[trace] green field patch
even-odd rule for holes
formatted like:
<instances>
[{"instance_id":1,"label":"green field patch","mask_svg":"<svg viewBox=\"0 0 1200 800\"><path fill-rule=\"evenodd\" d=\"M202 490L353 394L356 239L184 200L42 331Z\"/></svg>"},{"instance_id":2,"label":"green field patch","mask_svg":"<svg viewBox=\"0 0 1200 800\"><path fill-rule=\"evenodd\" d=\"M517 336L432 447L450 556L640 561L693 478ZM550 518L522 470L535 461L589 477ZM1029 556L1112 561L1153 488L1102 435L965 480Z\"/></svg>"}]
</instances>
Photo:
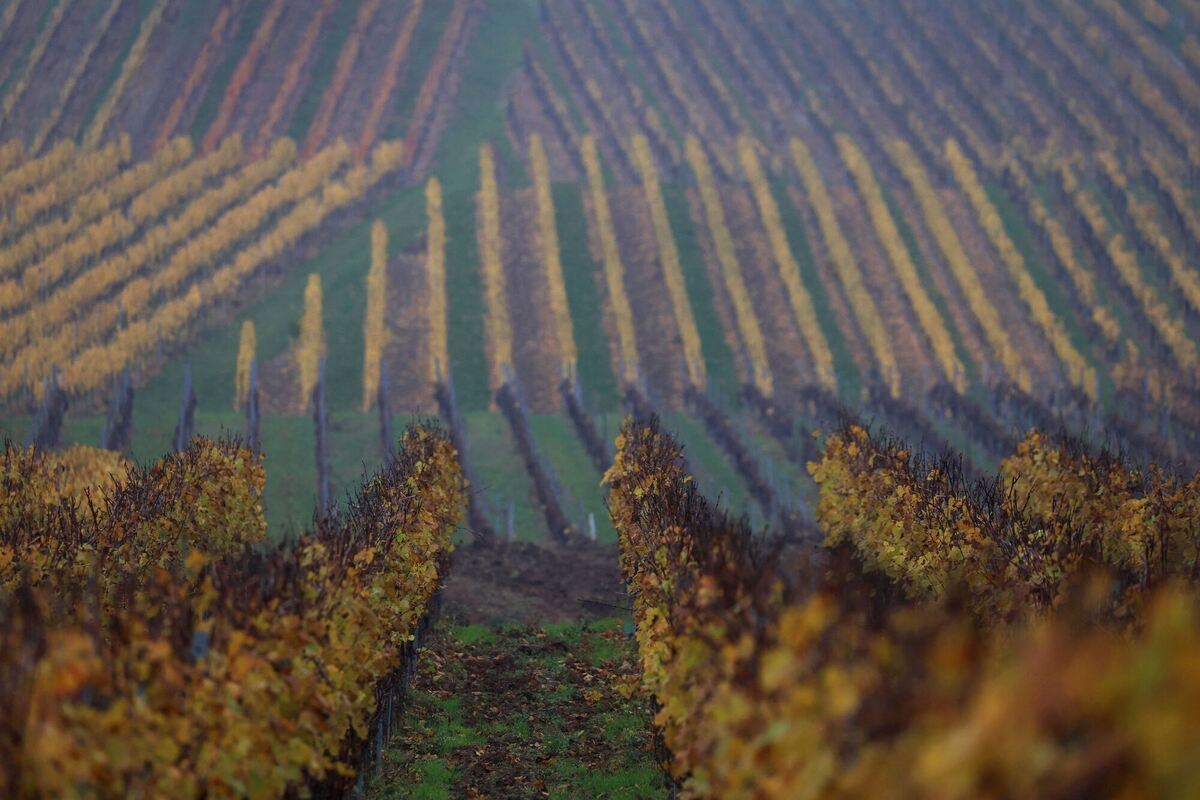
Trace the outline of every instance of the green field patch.
<instances>
[{"instance_id":1,"label":"green field patch","mask_svg":"<svg viewBox=\"0 0 1200 800\"><path fill-rule=\"evenodd\" d=\"M707 434L702 423L694 418L680 413L667 413L663 420L664 428L675 436L684 448L684 456L702 494L735 515L750 514L753 520L758 510L749 497L743 481L718 445Z\"/></svg>"},{"instance_id":2,"label":"green field patch","mask_svg":"<svg viewBox=\"0 0 1200 800\"><path fill-rule=\"evenodd\" d=\"M464 634L463 627L436 631L423 650L405 718L384 759L383 773L368 790L368 797L383 799L482 796L490 797L645 798L665 796L665 779L655 763L650 707L639 697L625 698L617 687L636 679L634 641L622 632L622 619L603 622L491 629L491 635Z\"/></svg>"},{"instance_id":3,"label":"green field patch","mask_svg":"<svg viewBox=\"0 0 1200 800\"><path fill-rule=\"evenodd\" d=\"M212 21L210 0L188 0L187 4L181 9L174 25L176 30L190 34L193 40L206 36Z\"/></svg>"},{"instance_id":4,"label":"green field patch","mask_svg":"<svg viewBox=\"0 0 1200 800\"><path fill-rule=\"evenodd\" d=\"M496 638L495 631L488 626L480 624L456 625L448 633L464 645L489 644L494 642Z\"/></svg>"},{"instance_id":5,"label":"green field patch","mask_svg":"<svg viewBox=\"0 0 1200 800\"><path fill-rule=\"evenodd\" d=\"M1064 293L1064 287L1055 279L1045 263L1035 255L1030 231L1018 209L1001 186L993 181L985 184L985 190L1000 216L1006 231L1021 255L1029 272L1035 283L1045 296L1050 307L1062 322L1072 344L1104 378L1107 371L1097 360L1089 338L1083 329L1072 304ZM1111 383L1102 393L1106 396L1111 390Z\"/></svg>"},{"instance_id":6,"label":"green field patch","mask_svg":"<svg viewBox=\"0 0 1200 800\"><path fill-rule=\"evenodd\" d=\"M573 798L609 798L613 800L634 800L638 798L659 797L662 789L655 790L662 781L662 773L653 765L643 765L630 769L623 769L608 773L599 773L575 759L562 759L556 763L556 770L563 787L550 792L548 796L554 800Z\"/></svg>"},{"instance_id":7,"label":"green field patch","mask_svg":"<svg viewBox=\"0 0 1200 800\"><path fill-rule=\"evenodd\" d=\"M814 255L803 220L787 195L786 188L781 184L772 182L771 187L792 252L798 263L804 285L812 300L815 315L825 336L832 355L838 386L839 396L857 401L861 393L862 376L850 352L844 336L829 302L829 298L818 276Z\"/></svg>"},{"instance_id":8,"label":"green field patch","mask_svg":"<svg viewBox=\"0 0 1200 800\"><path fill-rule=\"evenodd\" d=\"M736 367L714 304L713 290L707 276L700 244L688 210L685 185L677 183L664 183L661 187L670 225L675 238L686 289L698 330L710 390L720 403L728 405L736 401L739 391Z\"/></svg>"},{"instance_id":9,"label":"green field patch","mask_svg":"<svg viewBox=\"0 0 1200 800\"><path fill-rule=\"evenodd\" d=\"M490 400L489 375L485 349L484 303L475 226L475 205L473 193L463 191L444 197L447 236L446 245L447 332L450 368L460 409L481 410L487 408Z\"/></svg>"},{"instance_id":10,"label":"green field patch","mask_svg":"<svg viewBox=\"0 0 1200 800\"><path fill-rule=\"evenodd\" d=\"M514 505L514 530L516 539L543 542L549 538L545 521L538 508L532 481L525 470L508 424L501 414L487 412L467 412L465 416L468 439L468 452L476 483L471 490L479 493L485 501L493 525L500 536L506 535L509 503Z\"/></svg>"},{"instance_id":11,"label":"green field patch","mask_svg":"<svg viewBox=\"0 0 1200 800\"><path fill-rule=\"evenodd\" d=\"M565 415L531 415L529 422L539 452L561 489L560 502L565 513L578 526L581 533L587 533L587 516L590 512L595 520L598 542L616 542L616 534L608 514L600 484L601 476L592 463Z\"/></svg>"},{"instance_id":12,"label":"green field patch","mask_svg":"<svg viewBox=\"0 0 1200 800\"><path fill-rule=\"evenodd\" d=\"M505 132L507 102L505 88L520 63L522 42L537 36L536 5L530 0L511 0L501 4L488 4L485 18L476 27L463 63L451 69L461 69L461 78L433 163L433 170L440 178L447 193L462 193L473 197L478 185L477 147L485 140L494 143L499 176L507 185L524 183L523 159L512 150Z\"/></svg>"},{"instance_id":13,"label":"green field patch","mask_svg":"<svg viewBox=\"0 0 1200 800\"><path fill-rule=\"evenodd\" d=\"M930 272L929 266L922 254L912 231L901 212L890 189L881 185L882 194L920 279L922 285L933 303L951 338L955 354L964 367L968 385L975 385L978 380L978 369L963 344L961 333L956 326L945 297L938 291Z\"/></svg>"},{"instance_id":14,"label":"green field patch","mask_svg":"<svg viewBox=\"0 0 1200 800\"><path fill-rule=\"evenodd\" d=\"M577 372L586 405L592 408L612 409L619 405L616 377L613 372L608 340L603 327L600 297L595 278L597 268L587 247L587 225L580 184L555 183L552 187L564 280L577 350Z\"/></svg>"}]
</instances>

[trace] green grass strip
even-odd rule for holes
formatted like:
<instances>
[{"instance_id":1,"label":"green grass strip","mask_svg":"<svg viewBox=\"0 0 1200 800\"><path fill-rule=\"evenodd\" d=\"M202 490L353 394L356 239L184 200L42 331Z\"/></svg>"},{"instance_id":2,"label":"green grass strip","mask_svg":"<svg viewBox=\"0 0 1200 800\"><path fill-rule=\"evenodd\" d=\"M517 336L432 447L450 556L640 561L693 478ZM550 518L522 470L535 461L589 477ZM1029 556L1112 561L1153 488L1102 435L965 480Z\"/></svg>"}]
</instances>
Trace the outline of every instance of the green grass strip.
<instances>
[{"instance_id":1,"label":"green grass strip","mask_svg":"<svg viewBox=\"0 0 1200 800\"><path fill-rule=\"evenodd\" d=\"M685 186L677 183L663 183L662 191L670 225L675 237L686 289L701 340L701 349L706 365L709 387L720 404L728 406L736 402L740 392L735 362L716 311L712 287L709 281L698 236L689 214Z\"/></svg>"},{"instance_id":2,"label":"green grass strip","mask_svg":"<svg viewBox=\"0 0 1200 800\"><path fill-rule=\"evenodd\" d=\"M525 470L507 422L501 414L481 411L464 414L468 431L469 455L477 484L471 489L482 494L492 518L492 523L500 537L506 536L508 506L510 501L514 504L514 531L517 539L539 542L547 541L549 536L545 521L538 509L532 481Z\"/></svg>"},{"instance_id":3,"label":"green grass strip","mask_svg":"<svg viewBox=\"0 0 1200 800\"><path fill-rule=\"evenodd\" d=\"M772 181L771 186L792 251L799 265L803 282L812 299L815 314L825 335L833 358L840 396L857 403L860 397L862 382L862 376L851 354L843 332L830 305L828 296L820 280L808 233L801 217L783 185Z\"/></svg>"},{"instance_id":4,"label":"green grass strip","mask_svg":"<svg viewBox=\"0 0 1200 800\"><path fill-rule=\"evenodd\" d=\"M578 373L586 405L590 408L612 410L620 406L616 378L613 372L608 341L602 323L602 311L595 276L597 268L587 247L586 219L580 184L552 184L564 279L577 347Z\"/></svg>"},{"instance_id":5,"label":"green grass strip","mask_svg":"<svg viewBox=\"0 0 1200 800\"><path fill-rule=\"evenodd\" d=\"M589 512L594 516L598 542L616 542L616 534L606 508L604 494L600 486L601 475L595 469L566 416L557 415L530 415L530 425L538 450L562 490L560 501L565 513L577 526L581 534L587 534L586 519Z\"/></svg>"},{"instance_id":6,"label":"green grass strip","mask_svg":"<svg viewBox=\"0 0 1200 800\"><path fill-rule=\"evenodd\" d=\"M945 298L938 290L931 276L929 266L922 254L912 231L900 210L890 189L886 186L881 186L883 196L924 288L931 299L950 335L956 355L966 370L968 386L975 384L978 379L978 367L971 358L963 343L961 334L956 325Z\"/></svg>"}]
</instances>

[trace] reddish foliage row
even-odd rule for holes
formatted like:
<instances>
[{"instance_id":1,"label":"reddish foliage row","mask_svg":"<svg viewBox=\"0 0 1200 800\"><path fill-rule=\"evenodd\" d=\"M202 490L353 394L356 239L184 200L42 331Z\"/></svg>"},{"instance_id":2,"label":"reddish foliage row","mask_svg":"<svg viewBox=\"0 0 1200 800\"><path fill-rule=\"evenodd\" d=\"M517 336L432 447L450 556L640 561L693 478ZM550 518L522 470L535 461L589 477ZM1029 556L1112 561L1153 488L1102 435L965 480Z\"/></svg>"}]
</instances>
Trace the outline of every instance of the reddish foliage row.
<instances>
[{"instance_id":1,"label":"reddish foliage row","mask_svg":"<svg viewBox=\"0 0 1200 800\"><path fill-rule=\"evenodd\" d=\"M202 145L203 152L211 152L223 136L231 120L243 90L255 74L260 56L267 45L277 22L283 11L284 0L272 0L249 46L238 64L222 99L217 115L206 132Z\"/></svg>"},{"instance_id":2,"label":"reddish foliage row","mask_svg":"<svg viewBox=\"0 0 1200 800\"><path fill-rule=\"evenodd\" d=\"M186 78L183 85L159 126L152 149L156 151L164 146L174 133L185 108L193 93L203 77L213 56L223 37L231 16L231 6L226 5L216 16L203 45Z\"/></svg>"},{"instance_id":3,"label":"reddish foliage row","mask_svg":"<svg viewBox=\"0 0 1200 800\"><path fill-rule=\"evenodd\" d=\"M466 29L473 0L456 0L430 67L421 86L410 117L410 121L404 144L405 164L413 164L430 131L435 99L442 85L453 54Z\"/></svg>"},{"instance_id":4,"label":"reddish foliage row","mask_svg":"<svg viewBox=\"0 0 1200 800\"><path fill-rule=\"evenodd\" d=\"M394 89L402 74L410 49L411 42L424 5L424 0L415 0L405 18L400 31L389 54L383 78L376 90L355 151L357 157L361 159L375 141L380 120Z\"/></svg>"},{"instance_id":5,"label":"reddish foliage row","mask_svg":"<svg viewBox=\"0 0 1200 800\"><path fill-rule=\"evenodd\" d=\"M323 95L317 113L308 131L302 151L306 158L315 153L325 139L336 108L350 79L362 43L362 39L380 7L380 0L365 0L360 7L354 26L344 43L338 58L333 76Z\"/></svg>"}]
</instances>

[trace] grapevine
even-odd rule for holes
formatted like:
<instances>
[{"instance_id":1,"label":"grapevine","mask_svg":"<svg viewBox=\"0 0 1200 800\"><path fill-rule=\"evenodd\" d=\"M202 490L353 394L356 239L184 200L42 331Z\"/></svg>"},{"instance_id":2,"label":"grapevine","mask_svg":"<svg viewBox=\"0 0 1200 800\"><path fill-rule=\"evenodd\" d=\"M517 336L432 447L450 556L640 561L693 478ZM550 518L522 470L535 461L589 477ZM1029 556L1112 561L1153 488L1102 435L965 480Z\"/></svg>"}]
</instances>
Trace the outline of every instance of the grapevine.
<instances>
[{"instance_id":1,"label":"grapevine","mask_svg":"<svg viewBox=\"0 0 1200 800\"><path fill-rule=\"evenodd\" d=\"M226 4L218 11L201 48L172 104L160 123L154 141L154 150L159 150L170 138L177 128L185 108L204 76L212 59L223 38L232 14L233 4Z\"/></svg>"},{"instance_id":2,"label":"grapevine","mask_svg":"<svg viewBox=\"0 0 1200 800\"><path fill-rule=\"evenodd\" d=\"M632 148L635 165L641 177L643 192L649 209L658 248L659 257L676 322L681 337L688 378L692 386L702 388L706 386L706 368L699 335L690 301L687 294L674 235L670 226L657 172L648 140L640 134L633 138Z\"/></svg>"},{"instance_id":3,"label":"grapevine","mask_svg":"<svg viewBox=\"0 0 1200 800\"><path fill-rule=\"evenodd\" d=\"M117 78L110 87L82 138L84 146L89 149L94 149L99 144L108 125L116 111L117 105L134 75L140 67L148 51L150 39L166 12L168 0L158 0L143 20L137 36L127 55Z\"/></svg>"},{"instance_id":4,"label":"grapevine","mask_svg":"<svg viewBox=\"0 0 1200 800\"><path fill-rule=\"evenodd\" d=\"M981 328L1009 377L1026 391L1032 386L1028 370L1010 340L996 310L970 262L954 229L922 166L909 146L901 140L894 140L889 148L893 162L911 186L931 231Z\"/></svg>"},{"instance_id":5,"label":"grapevine","mask_svg":"<svg viewBox=\"0 0 1200 800\"><path fill-rule=\"evenodd\" d=\"M198 440L187 450L136 474L112 493L107 512L95 523L67 516L72 541L98 543L113 555L104 590L72 580L69 558L50 558L45 574L54 583L79 593L81 604L56 610L46 587L18 576L20 591L36 603L0 602L5 638L0 650L5 708L28 708L31 713L7 717L5 741L17 743L0 764L0 792L53 796L68 794L194 797L283 797L324 781L334 794L346 791L348 746L362 740L379 698L393 689L410 653L408 644L442 576L466 496L454 449L437 429L414 428L405 433L396 459L359 489L344 519L324 522L289 548L247 553L236 538L261 536L262 464L244 448ZM61 515L27 529L0 527L0 550L15 541L30 556L29 542L51 534ZM178 532L163 543L144 523ZM154 520L141 514L141 508L162 508ZM121 603L95 602L119 592ZM11 639L16 631L37 639Z\"/></svg>"},{"instance_id":6,"label":"grapevine","mask_svg":"<svg viewBox=\"0 0 1200 800\"><path fill-rule=\"evenodd\" d=\"M577 356L574 334L562 268L553 197L550 182L549 168L540 136L535 133L529 139L529 160L534 184L543 264L549 289L549 302L554 321L556 336L565 374L574 374Z\"/></svg>"},{"instance_id":7,"label":"grapevine","mask_svg":"<svg viewBox=\"0 0 1200 800\"><path fill-rule=\"evenodd\" d=\"M815 363L818 382L827 389L836 390L836 379L831 352L826 338L818 323L812 300L804 285L799 266L792 252L775 199L767 182L753 142L747 137L740 137L738 143L739 155L744 172L751 185L762 222L767 234L775 261L786 290L791 309Z\"/></svg>"},{"instance_id":8,"label":"grapevine","mask_svg":"<svg viewBox=\"0 0 1200 800\"><path fill-rule=\"evenodd\" d=\"M389 53L383 77L376 89L356 147L356 156L361 158L376 140L379 124L409 55L412 38L424 7L425 0L414 0L405 17L403 24Z\"/></svg>"},{"instance_id":9,"label":"grapevine","mask_svg":"<svg viewBox=\"0 0 1200 800\"><path fill-rule=\"evenodd\" d=\"M480 146L480 189L477 199L477 232L484 284L485 320L490 356L491 385L496 391L504 384L506 371L513 366L513 335L508 310L508 297L503 262L498 189L496 183L494 156L491 145L486 143Z\"/></svg>"},{"instance_id":10,"label":"grapevine","mask_svg":"<svg viewBox=\"0 0 1200 800\"><path fill-rule=\"evenodd\" d=\"M72 71L61 84L56 104L38 129L30 146L31 152L40 152L48 137L57 125L78 82L85 72L92 55L104 38L121 5L122 0L112 0L95 27L95 33L78 56Z\"/></svg>"},{"instance_id":11,"label":"grapevine","mask_svg":"<svg viewBox=\"0 0 1200 800\"><path fill-rule=\"evenodd\" d=\"M698 139L689 135L685 147L688 160L696 177L722 276L734 308L737 325L751 362L754 386L764 397L771 398L774 389L773 379L761 330L753 304L746 289L742 272L728 228L706 154Z\"/></svg>"},{"instance_id":12,"label":"grapevine","mask_svg":"<svg viewBox=\"0 0 1200 800\"><path fill-rule=\"evenodd\" d=\"M234 408L239 411L244 409L249 396L251 369L257 356L256 329L252 320L244 320L240 332L235 373L235 389Z\"/></svg>"},{"instance_id":13,"label":"grapevine","mask_svg":"<svg viewBox=\"0 0 1200 800\"><path fill-rule=\"evenodd\" d=\"M216 117L209 125L201 144L201 150L205 152L211 151L224 136L230 122L243 89L253 76L263 49L267 46L283 9L283 0L271 0L271 4L267 9L255 32L251 42L239 61L223 95Z\"/></svg>"},{"instance_id":14,"label":"grapevine","mask_svg":"<svg viewBox=\"0 0 1200 800\"><path fill-rule=\"evenodd\" d=\"M25 62L23 72L15 82L6 88L3 98L0 102L0 122L6 121L28 86L28 84L58 27L72 4L72 0L58 0L41 29Z\"/></svg>"},{"instance_id":15,"label":"grapevine","mask_svg":"<svg viewBox=\"0 0 1200 800\"><path fill-rule=\"evenodd\" d=\"M447 311L445 261L445 225L443 213L441 185L436 177L430 179L426 185L427 245L426 268L429 295L428 310L429 317L430 357L429 372L430 382L436 384L449 380L449 360L447 340Z\"/></svg>"},{"instance_id":16,"label":"grapevine","mask_svg":"<svg viewBox=\"0 0 1200 800\"><path fill-rule=\"evenodd\" d=\"M388 230L381 220L375 220L371 229L371 259L366 281L366 309L363 322L364 330L364 350L362 411L369 411L379 390L381 364L387 343L386 317L388 289Z\"/></svg>"},{"instance_id":17,"label":"grapevine","mask_svg":"<svg viewBox=\"0 0 1200 800\"><path fill-rule=\"evenodd\" d=\"M866 338L879 366L883 380L893 395L898 396L900 389L900 376L894 353L887 333L883 326L876 304L864 286L862 275L841 229L823 179L806 144L798 139L792 139L790 145L793 160L816 212L829 254L859 326Z\"/></svg>"},{"instance_id":18,"label":"grapevine","mask_svg":"<svg viewBox=\"0 0 1200 800\"><path fill-rule=\"evenodd\" d=\"M855 179L866 204L877 234L888 255L921 325L933 348L946 380L961 392L965 385L965 371L954 350L954 346L944 321L928 295L884 198L870 165L855 143L846 135L838 133L837 144L843 160Z\"/></svg>"},{"instance_id":19,"label":"grapevine","mask_svg":"<svg viewBox=\"0 0 1200 800\"><path fill-rule=\"evenodd\" d=\"M632 310L625 289L624 271L613 227L611 213L594 137L589 134L583 137L582 154L587 175L589 195L602 252L602 261L606 287L618 339L622 380L628 384L636 384L639 379L640 368Z\"/></svg>"},{"instance_id":20,"label":"grapevine","mask_svg":"<svg viewBox=\"0 0 1200 800\"><path fill-rule=\"evenodd\" d=\"M298 391L297 406L302 409L307 408L314 388L317 382L319 364L324 355L325 347L324 331L322 315L322 292L320 276L314 273L308 276L304 294L304 310L301 320L295 355L298 372Z\"/></svg>"},{"instance_id":21,"label":"grapevine","mask_svg":"<svg viewBox=\"0 0 1200 800\"><path fill-rule=\"evenodd\" d=\"M324 24L334 5L333 0L322 0L311 18L302 35L300 44L296 47L290 58L283 80L278 88L259 130L255 149L259 156L271 140L274 131L283 115L286 106L300 80L303 69L309 58ZM356 156L361 158L363 154L356 152Z\"/></svg>"},{"instance_id":22,"label":"grapevine","mask_svg":"<svg viewBox=\"0 0 1200 800\"><path fill-rule=\"evenodd\" d=\"M319 148L324 140L338 103L349 80L360 49L363 36L371 24L381 4L381 0L366 0L360 6L354 25L346 39L338 56L333 75L323 94L320 105L309 129L302 149L306 158Z\"/></svg>"},{"instance_id":23,"label":"grapevine","mask_svg":"<svg viewBox=\"0 0 1200 800\"><path fill-rule=\"evenodd\" d=\"M1017 286L1019 294L1029 309L1031 316L1043 331L1066 368L1068 380L1095 400L1096 373L1074 346L1057 316L1051 308L1044 294L1029 273L1023 257L1007 233L1000 216L979 181L971 164L953 139L947 139L945 157L962 189L967 196L988 235Z\"/></svg>"}]
</instances>

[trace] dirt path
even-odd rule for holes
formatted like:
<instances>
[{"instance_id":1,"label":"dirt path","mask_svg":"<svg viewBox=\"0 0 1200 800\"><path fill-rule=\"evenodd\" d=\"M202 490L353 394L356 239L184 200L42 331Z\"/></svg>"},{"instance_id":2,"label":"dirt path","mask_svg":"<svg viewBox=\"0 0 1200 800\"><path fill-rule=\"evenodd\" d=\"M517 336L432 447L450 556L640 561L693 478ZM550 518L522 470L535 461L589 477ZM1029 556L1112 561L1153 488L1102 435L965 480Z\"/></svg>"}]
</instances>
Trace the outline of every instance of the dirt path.
<instances>
[{"instance_id":1,"label":"dirt path","mask_svg":"<svg viewBox=\"0 0 1200 800\"><path fill-rule=\"evenodd\" d=\"M421 653L403 722L384 757L383 767L367 795L373 798L665 798L667 785L658 764L651 710L645 699L631 693L637 677L636 647L631 637L632 622L618 610L626 604L613 546L579 544L571 548L515 543L494 548L462 547L456 551L437 626Z\"/></svg>"},{"instance_id":2,"label":"dirt path","mask_svg":"<svg viewBox=\"0 0 1200 800\"><path fill-rule=\"evenodd\" d=\"M384 758L383 770L367 796L375 798L649 798L666 796L665 781L655 761L655 742L646 702L624 696L621 689L635 681L634 645L618 619L589 625L572 624L494 630L481 626L439 627L422 653L403 725Z\"/></svg>"},{"instance_id":3,"label":"dirt path","mask_svg":"<svg viewBox=\"0 0 1200 800\"><path fill-rule=\"evenodd\" d=\"M580 542L565 546L518 541L490 547L461 546L455 553L449 580L442 597L441 617L454 624L531 625L567 622L611 616L628 607L615 546Z\"/></svg>"}]
</instances>

